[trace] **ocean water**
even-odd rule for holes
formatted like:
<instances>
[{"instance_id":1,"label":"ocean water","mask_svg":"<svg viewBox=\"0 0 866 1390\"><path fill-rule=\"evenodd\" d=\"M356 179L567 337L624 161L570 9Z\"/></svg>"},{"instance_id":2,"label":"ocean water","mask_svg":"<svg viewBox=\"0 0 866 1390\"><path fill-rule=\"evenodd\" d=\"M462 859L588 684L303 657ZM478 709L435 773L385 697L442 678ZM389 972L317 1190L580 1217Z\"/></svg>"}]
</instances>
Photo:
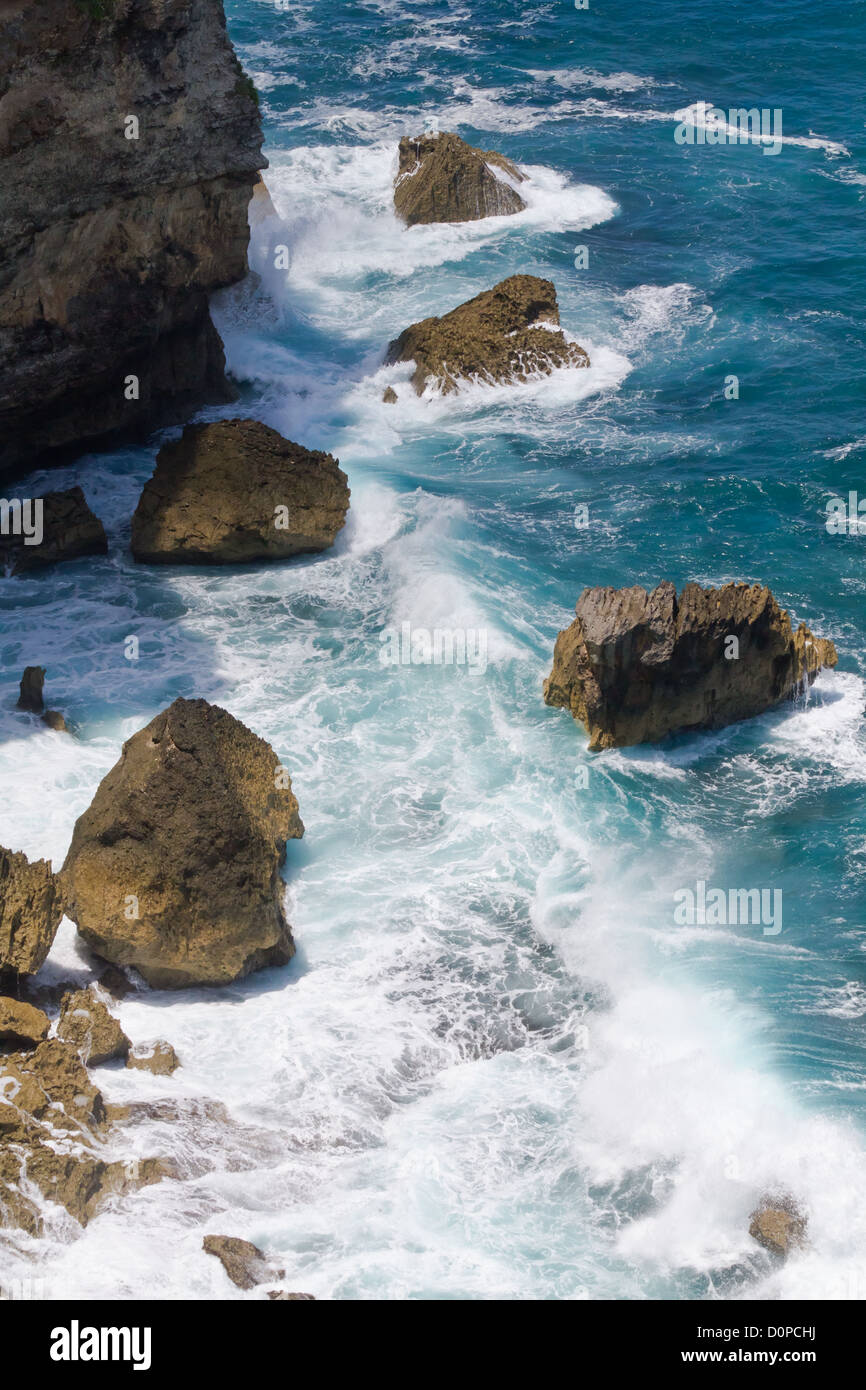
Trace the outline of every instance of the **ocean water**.
<instances>
[{"instance_id":1,"label":"ocean water","mask_svg":"<svg viewBox=\"0 0 866 1390\"><path fill-rule=\"evenodd\" d=\"M250 259L260 279L218 296L217 319L245 412L340 458L352 484L351 518L332 553L280 567L170 571L135 567L128 554L129 519L161 440L34 475L22 490L80 482L111 535L111 555L1 582L0 842L62 863L74 823L128 736L178 694L216 700L270 741L291 771L308 834L290 845L285 878L299 952L291 965L218 992L143 993L118 1008L133 1041L170 1038L184 1064L171 1080L103 1068L100 1081L110 1101L173 1101L117 1134L117 1155L172 1154L184 1175L114 1204L82 1233L52 1210L43 1239L4 1234L4 1276L41 1278L53 1297L244 1297L200 1249L208 1231L247 1236L279 1259L290 1285L325 1298L862 1298L866 1293L866 746L864 735L864 537L826 533L826 500L866 488L862 367L866 142L861 114L863 17L855 3L601 4L388 0L341 4L229 0L229 30L261 96L276 216L256 225ZM840 665L795 704L716 734L683 736L656 747L588 755L583 731L540 699L555 640L584 586L758 580L839 649ZM403 327L523 270L555 280L564 325L590 352L593 366L510 389L471 388L447 400L410 393L407 367L382 368L385 345ZM524 214L463 226L403 229L389 205L399 136L440 127L518 160L530 173ZM678 146L675 114L700 102L783 110L784 144L775 156L756 145ZM703 879L715 887L781 889L783 929L676 925L673 894ZM485 633L487 668L383 666L381 634L401 625ZM809 1247L778 1267L748 1236L749 1213L766 1192L791 1193L809 1218ZM22 667L48 667L47 696L79 726L75 740L12 710ZM67 922L45 970L48 978L89 970ZM140 637L140 660L125 659L127 636ZM290 269L274 269L275 247L288 247Z\"/></svg>"}]
</instances>

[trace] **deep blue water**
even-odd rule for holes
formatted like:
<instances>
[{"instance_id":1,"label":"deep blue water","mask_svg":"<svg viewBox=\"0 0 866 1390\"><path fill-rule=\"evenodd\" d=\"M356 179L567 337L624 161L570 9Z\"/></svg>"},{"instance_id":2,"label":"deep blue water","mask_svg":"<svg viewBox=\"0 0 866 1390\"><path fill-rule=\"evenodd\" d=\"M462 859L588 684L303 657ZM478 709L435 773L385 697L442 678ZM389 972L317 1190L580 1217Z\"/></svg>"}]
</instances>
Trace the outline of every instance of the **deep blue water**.
<instances>
[{"instance_id":1,"label":"deep blue water","mask_svg":"<svg viewBox=\"0 0 866 1390\"><path fill-rule=\"evenodd\" d=\"M150 997L122 1008L132 1036L171 1036L184 1060L179 1093L220 1099L249 1128L242 1137L199 1121L140 1138L202 1159L186 1182L152 1189L94 1223L80 1241L43 1248L61 1289L146 1291L156 1271L169 1292L205 1296L201 1231L225 1227L275 1251L298 1284L324 1297L862 1297L866 1291L866 937L863 701L864 536L827 534L827 499L866 489L863 373L866 179L862 5L658 3L651 6L488 3L291 4L230 0L229 30L262 96L269 186L279 215L254 229L252 261L262 283L221 295L216 311L245 411L341 458L353 488L352 518L333 555L276 569L152 574L128 560L128 519L159 444L69 466L112 532L112 556L38 578L0 581L7 707L24 663L47 665L51 700L81 723L80 745L3 716L1 842L62 859L72 826L127 735L179 692L216 698L272 742L292 771L308 833L286 868L300 953L291 967L214 996ZM840 665L797 704L714 735L680 737L659 748L589 755L582 730L540 700L555 638L586 584L658 583L758 581L839 648ZM448 402L410 397L404 370L380 367L387 341L403 328L521 270L555 281L563 323L590 351L593 368L514 390L471 389ZM401 228L389 206L399 136L446 128L530 167L527 215L459 228ZM783 930L675 925L672 894L696 883L783 890ZM757 144L678 146L676 113L696 103L782 109L785 144L772 156ZM401 624L485 631L487 670L381 666L381 631ZM790 1192L809 1216L810 1247L778 1270L748 1237L749 1212L765 1192ZM154 1082L136 1073L109 1078L118 1096L143 1094ZM122 640L140 634L143 660L126 663ZM273 269L278 245L290 251L289 273ZM70 932L56 958L75 959Z\"/></svg>"}]
</instances>

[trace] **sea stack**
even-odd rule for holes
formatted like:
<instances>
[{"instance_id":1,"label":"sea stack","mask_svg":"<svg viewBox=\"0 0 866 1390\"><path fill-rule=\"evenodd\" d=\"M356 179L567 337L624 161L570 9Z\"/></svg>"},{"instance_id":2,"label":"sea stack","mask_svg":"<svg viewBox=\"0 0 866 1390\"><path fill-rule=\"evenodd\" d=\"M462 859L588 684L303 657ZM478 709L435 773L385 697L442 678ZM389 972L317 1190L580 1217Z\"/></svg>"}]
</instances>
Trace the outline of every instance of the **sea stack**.
<instances>
[{"instance_id":1,"label":"sea stack","mask_svg":"<svg viewBox=\"0 0 866 1390\"><path fill-rule=\"evenodd\" d=\"M589 732L591 751L652 742L679 731L717 728L755 716L789 698L814 680L821 668L836 666L837 654L832 641L814 636L802 622L795 633L787 612L780 608L769 589L758 584L730 583L716 590L689 582L678 597L674 584L665 582L650 592L642 588L585 588L577 604L575 621L556 638L552 672L543 686L546 704L567 709Z\"/></svg>"},{"instance_id":2,"label":"sea stack","mask_svg":"<svg viewBox=\"0 0 866 1390\"><path fill-rule=\"evenodd\" d=\"M476 381L488 384L512 384L550 373L558 367L589 367L589 357L584 349L566 339L559 325L559 311L555 288L550 281L529 275L514 275L440 317L430 317L405 329L389 346L385 363L415 362L415 371L410 379L418 396L429 386L445 395L457 391L461 383Z\"/></svg>"},{"instance_id":3,"label":"sea stack","mask_svg":"<svg viewBox=\"0 0 866 1390\"><path fill-rule=\"evenodd\" d=\"M394 194L395 207L399 216L409 225L464 222L494 216L512 215L525 209L526 204L513 185L524 182L525 177L515 164L500 154L475 148L450 131L400 139L399 164Z\"/></svg>"}]
</instances>

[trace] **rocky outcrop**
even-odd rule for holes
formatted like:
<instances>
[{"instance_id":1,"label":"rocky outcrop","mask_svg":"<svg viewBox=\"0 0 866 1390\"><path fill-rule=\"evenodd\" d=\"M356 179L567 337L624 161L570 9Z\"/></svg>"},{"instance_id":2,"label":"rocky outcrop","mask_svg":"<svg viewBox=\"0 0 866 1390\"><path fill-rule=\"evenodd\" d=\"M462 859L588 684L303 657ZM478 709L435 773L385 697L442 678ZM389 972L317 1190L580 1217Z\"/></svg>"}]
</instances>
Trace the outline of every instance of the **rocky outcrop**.
<instances>
[{"instance_id":1,"label":"rocky outcrop","mask_svg":"<svg viewBox=\"0 0 866 1390\"><path fill-rule=\"evenodd\" d=\"M522 183L525 177L513 163L500 154L475 148L452 132L426 134L418 138L404 137L399 143L399 164L394 195L395 208L398 214L408 225L463 222L493 216L509 215L525 210L526 204L511 183L499 176L503 173L516 183Z\"/></svg>"},{"instance_id":2,"label":"rocky outcrop","mask_svg":"<svg viewBox=\"0 0 866 1390\"><path fill-rule=\"evenodd\" d=\"M169 1076L181 1065L176 1052L172 1045L164 1040L154 1043L149 1050L141 1052L130 1052L126 1061L127 1069L144 1070L158 1076Z\"/></svg>"},{"instance_id":3,"label":"rocky outcrop","mask_svg":"<svg viewBox=\"0 0 866 1390\"><path fill-rule=\"evenodd\" d=\"M651 593L642 588L586 588L578 601L575 621L557 637L552 671L543 688L546 704L566 708L588 730L592 750L651 742L677 731L717 728L755 716L787 699L813 681L821 668L836 666L836 649L831 641L815 637L803 623L793 632L788 613L780 608L767 587L734 582L714 590L687 583L678 599L674 584L662 583Z\"/></svg>"},{"instance_id":4,"label":"rocky outcrop","mask_svg":"<svg viewBox=\"0 0 866 1390\"><path fill-rule=\"evenodd\" d=\"M319 552L331 546L345 522L350 496L346 476L332 455L306 449L283 438L278 432L255 420L237 419L187 427L179 441L165 445L158 455L156 471L144 489L132 522L132 552L139 563L227 563L282 560L298 554Z\"/></svg>"},{"instance_id":5,"label":"rocky outcrop","mask_svg":"<svg viewBox=\"0 0 866 1390\"><path fill-rule=\"evenodd\" d=\"M47 957L63 914L58 883L47 861L39 860L31 863L23 853L10 851L0 846L0 977L32 974L39 970Z\"/></svg>"},{"instance_id":6,"label":"rocky outcrop","mask_svg":"<svg viewBox=\"0 0 866 1390\"><path fill-rule=\"evenodd\" d=\"M0 1043L26 1048L36 1046L48 1036L50 1025L47 1015L29 1003L5 996L0 996Z\"/></svg>"},{"instance_id":7,"label":"rocky outcrop","mask_svg":"<svg viewBox=\"0 0 866 1390\"><path fill-rule=\"evenodd\" d=\"M247 1290L272 1279L283 1278L284 1270L274 1270L263 1251L250 1242L239 1238L219 1235L209 1235L203 1239L203 1250L219 1259L229 1278L237 1287Z\"/></svg>"},{"instance_id":8,"label":"rocky outcrop","mask_svg":"<svg viewBox=\"0 0 866 1390\"><path fill-rule=\"evenodd\" d=\"M130 1048L130 1041L121 1026L92 988L68 992L63 999L57 1027L57 1037L75 1047L84 1065L96 1066L114 1060L127 1058Z\"/></svg>"},{"instance_id":9,"label":"rocky outcrop","mask_svg":"<svg viewBox=\"0 0 866 1390\"><path fill-rule=\"evenodd\" d=\"M178 699L124 745L121 759L100 784L90 808L78 819L61 876L69 915L92 950L115 965L133 965L153 987L164 988L226 983L265 966L287 963L295 949L283 911L280 869L288 839L304 834L289 776L269 746L224 710L205 701Z\"/></svg>"},{"instance_id":10,"label":"rocky outcrop","mask_svg":"<svg viewBox=\"0 0 866 1390\"><path fill-rule=\"evenodd\" d=\"M430 381L443 395L455 392L463 381L508 384L547 374L559 366L589 367L589 355L575 343L568 342L559 326L559 312L555 288L550 281L527 275L515 275L442 316L429 318L409 327L389 345L385 361L390 364L413 361L416 369L410 381L420 396Z\"/></svg>"},{"instance_id":11,"label":"rocky outcrop","mask_svg":"<svg viewBox=\"0 0 866 1390\"><path fill-rule=\"evenodd\" d=\"M108 554L108 545L104 529L101 522L90 509L81 488L77 486L66 491L47 493L34 501L41 504L41 540L33 544L23 536L7 536L0 539L0 562L15 574L86 556Z\"/></svg>"},{"instance_id":12,"label":"rocky outcrop","mask_svg":"<svg viewBox=\"0 0 866 1390\"><path fill-rule=\"evenodd\" d=\"M229 399L222 346L209 315L207 294L247 273L247 208L262 159L262 135L256 96L230 45L219 0L4 0L0 51L0 472L32 464L39 455L181 418L204 401Z\"/></svg>"},{"instance_id":13,"label":"rocky outcrop","mask_svg":"<svg viewBox=\"0 0 866 1390\"><path fill-rule=\"evenodd\" d=\"M792 1200L784 1199L768 1200L752 1213L749 1230L749 1235L771 1253L782 1258L806 1243L807 1220Z\"/></svg>"},{"instance_id":14,"label":"rocky outcrop","mask_svg":"<svg viewBox=\"0 0 866 1390\"><path fill-rule=\"evenodd\" d=\"M45 668L32 666L25 668L20 684L19 697L16 707L21 710L39 715L47 726L57 731L67 731L65 717L57 710L44 710L43 694L45 674Z\"/></svg>"},{"instance_id":15,"label":"rocky outcrop","mask_svg":"<svg viewBox=\"0 0 866 1390\"><path fill-rule=\"evenodd\" d=\"M107 1158L105 1144L110 1120L102 1096L89 1077L74 1047L50 1038L31 1051L0 1056L0 1225L16 1225L37 1236L43 1229L44 1213L33 1189L47 1201L62 1205L80 1224L86 1224L107 1197L135 1189L172 1174L171 1166L159 1158L123 1162Z\"/></svg>"}]
</instances>

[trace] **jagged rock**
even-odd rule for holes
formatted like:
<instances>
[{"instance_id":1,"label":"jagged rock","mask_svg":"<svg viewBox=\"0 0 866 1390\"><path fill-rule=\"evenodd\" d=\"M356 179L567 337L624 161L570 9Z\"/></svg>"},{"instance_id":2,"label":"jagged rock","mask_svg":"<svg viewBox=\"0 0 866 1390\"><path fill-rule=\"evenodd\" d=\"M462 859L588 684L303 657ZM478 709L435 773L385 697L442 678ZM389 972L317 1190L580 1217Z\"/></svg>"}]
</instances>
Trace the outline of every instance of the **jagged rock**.
<instances>
[{"instance_id":1,"label":"jagged rock","mask_svg":"<svg viewBox=\"0 0 866 1390\"><path fill-rule=\"evenodd\" d=\"M28 666L24 671L20 684L20 690L17 708L30 713L42 714L44 708L43 693L45 674L45 668L34 666Z\"/></svg>"},{"instance_id":2,"label":"jagged rock","mask_svg":"<svg viewBox=\"0 0 866 1390\"><path fill-rule=\"evenodd\" d=\"M42 538L39 544L28 544L24 536L6 536L0 540L0 559L16 574L84 556L108 554L108 545L103 525L90 509L81 488L77 486L65 491L47 493L37 500L42 502Z\"/></svg>"},{"instance_id":3,"label":"jagged rock","mask_svg":"<svg viewBox=\"0 0 866 1390\"><path fill-rule=\"evenodd\" d=\"M155 473L143 490L132 523L132 551L136 561L151 563L231 563L283 559L300 554L322 551L332 545L346 518L350 495L345 475L332 455L303 448L256 420L234 419L187 427L180 440L166 445L159 452Z\"/></svg>"},{"instance_id":4,"label":"jagged rock","mask_svg":"<svg viewBox=\"0 0 866 1390\"><path fill-rule=\"evenodd\" d=\"M404 137L399 144L399 165L394 197L396 211L408 225L462 222L493 216L510 215L524 210L526 205L520 195L508 182L497 176L497 169L507 174L516 182L523 182L525 177L513 163L500 154L475 148L451 132L425 134L419 138Z\"/></svg>"},{"instance_id":5,"label":"jagged rock","mask_svg":"<svg viewBox=\"0 0 866 1390\"><path fill-rule=\"evenodd\" d=\"M382 396L383 403L395 403L399 400L397 394L393 387L387 386Z\"/></svg>"},{"instance_id":6,"label":"jagged rock","mask_svg":"<svg viewBox=\"0 0 866 1390\"><path fill-rule=\"evenodd\" d=\"M170 1075L179 1067L180 1062L176 1052L172 1045L164 1040L159 1040L153 1046L148 1053L129 1052L126 1063L127 1068L150 1071L153 1075L163 1076Z\"/></svg>"},{"instance_id":7,"label":"jagged rock","mask_svg":"<svg viewBox=\"0 0 866 1390\"><path fill-rule=\"evenodd\" d=\"M56 1039L47 1039L32 1052L0 1056L0 1225L17 1225L36 1236L42 1232L43 1215L29 1188L34 1184L45 1199L60 1204L84 1226L107 1197L131 1191L178 1173L170 1161L154 1158L125 1161L107 1159L103 1145L109 1129L109 1115L102 1096L89 1077L75 1047Z\"/></svg>"},{"instance_id":8,"label":"jagged rock","mask_svg":"<svg viewBox=\"0 0 866 1390\"><path fill-rule=\"evenodd\" d=\"M820 668L836 666L836 651L832 641L814 637L803 622L794 633L787 611L781 610L767 587L732 582L717 590L687 583L678 599L674 585L665 581L650 593L642 588L586 588L578 601L575 621L556 638L552 673L543 685L546 704L566 708L588 730L592 750L656 741L675 731L718 728L754 716L787 699L814 680Z\"/></svg>"},{"instance_id":9,"label":"jagged rock","mask_svg":"<svg viewBox=\"0 0 866 1390\"><path fill-rule=\"evenodd\" d=\"M284 1277L284 1271L274 1269L263 1252L251 1242L234 1237L215 1235L208 1235L203 1240L204 1251L217 1257L221 1262L229 1278L237 1287L247 1290L267 1281Z\"/></svg>"},{"instance_id":10,"label":"jagged rock","mask_svg":"<svg viewBox=\"0 0 866 1390\"><path fill-rule=\"evenodd\" d=\"M287 963L295 949L282 909L283 887L279 872L288 840L304 833L290 779L270 746L225 711L202 700L177 700L125 744L121 759L101 782L90 808L79 818L61 875L69 915L92 950L115 965L136 967L148 983L159 989L225 983L266 966Z\"/></svg>"},{"instance_id":11,"label":"jagged rock","mask_svg":"<svg viewBox=\"0 0 866 1390\"><path fill-rule=\"evenodd\" d=\"M32 463L40 454L183 418L204 401L230 400L222 345L209 316L208 293L243 278L247 270L247 210L261 158L262 129L255 96L231 47L220 0L32 0L3 7L3 41L0 47L0 324L0 472Z\"/></svg>"},{"instance_id":12,"label":"jagged rock","mask_svg":"<svg viewBox=\"0 0 866 1390\"><path fill-rule=\"evenodd\" d=\"M268 1298L273 1301L316 1301L315 1296L307 1293L297 1292L291 1292L274 1289L267 1291Z\"/></svg>"},{"instance_id":13,"label":"jagged rock","mask_svg":"<svg viewBox=\"0 0 866 1390\"><path fill-rule=\"evenodd\" d=\"M45 1013L28 1003L5 996L0 996L0 1043L12 1043L20 1047L35 1046L47 1037L50 1027L50 1021Z\"/></svg>"},{"instance_id":14,"label":"jagged rock","mask_svg":"<svg viewBox=\"0 0 866 1390\"><path fill-rule=\"evenodd\" d=\"M67 993L63 998L56 1034L63 1041L75 1046L84 1063L95 1066L127 1056L131 1045L118 1020L111 1014L103 1001L99 999L92 988Z\"/></svg>"},{"instance_id":15,"label":"jagged rock","mask_svg":"<svg viewBox=\"0 0 866 1390\"><path fill-rule=\"evenodd\" d=\"M48 861L39 860L31 863L23 853L11 851L0 846L0 976L32 974L39 970L47 957L63 914L58 882Z\"/></svg>"},{"instance_id":16,"label":"jagged rock","mask_svg":"<svg viewBox=\"0 0 866 1390\"><path fill-rule=\"evenodd\" d=\"M589 367L589 355L579 345L568 342L559 327L559 313L555 289L552 282L529 275L514 275L439 318L432 317L411 326L389 345L386 363L414 361L417 366L411 380L417 394L422 394L430 378L443 395L456 391L463 380L479 380L486 383L515 383L563 366Z\"/></svg>"},{"instance_id":17,"label":"jagged rock","mask_svg":"<svg viewBox=\"0 0 866 1390\"><path fill-rule=\"evenodd\" d=\"M792 1201L783 1199L761 1205L751 1216L749 1234L761 1245L775 1255L785 1257L794 1249L805 1245L807 1220Z\"/></svg>"}]
</instances>

